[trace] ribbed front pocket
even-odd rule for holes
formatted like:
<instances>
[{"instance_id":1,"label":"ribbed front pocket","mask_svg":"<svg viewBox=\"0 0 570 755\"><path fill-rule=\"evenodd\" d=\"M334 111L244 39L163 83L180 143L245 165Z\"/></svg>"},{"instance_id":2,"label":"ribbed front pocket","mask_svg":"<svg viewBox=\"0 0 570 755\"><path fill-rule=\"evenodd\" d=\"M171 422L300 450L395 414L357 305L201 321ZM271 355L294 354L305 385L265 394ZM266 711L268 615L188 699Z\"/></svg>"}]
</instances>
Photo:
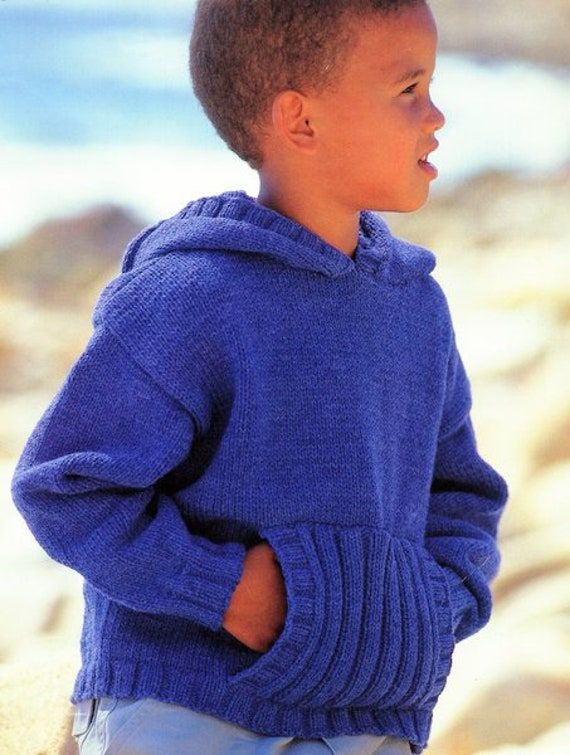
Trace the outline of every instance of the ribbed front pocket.
<instances>
[{"instance_id":1,"label":"ribbed front pocket","mask_svg":"<svg viewBox=\"0 0 570 755\"><path fill-rule=\"evenodd\" d=\"M282 570L287 593L288 609L285 626L273 646L250 666L230 675L230 682L245 685L253 696L276 702L307 707L380 707L431 706L443 688L450 670L454 644L448 586L441 568L424 548L411 541L395 537L386 531L363 526L355 527L308 523L264 528L260 534L273 547Z\"/></svg>"}]
</instances>

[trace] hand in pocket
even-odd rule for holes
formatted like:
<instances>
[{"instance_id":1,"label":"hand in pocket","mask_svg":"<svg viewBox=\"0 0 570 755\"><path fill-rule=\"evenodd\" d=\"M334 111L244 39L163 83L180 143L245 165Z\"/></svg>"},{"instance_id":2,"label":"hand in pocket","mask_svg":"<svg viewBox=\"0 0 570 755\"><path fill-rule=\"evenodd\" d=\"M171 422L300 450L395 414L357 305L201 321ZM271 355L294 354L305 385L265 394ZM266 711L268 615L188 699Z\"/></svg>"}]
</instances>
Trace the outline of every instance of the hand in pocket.
<instances>
[{"instance_id":1,"label":"hand in pocket","mask_svg":"<svg viewBox=\"0 0 570 755\"><path fill-rule=\"evenodd\" d=\"M266 541L249 548L245 555L243 575L234 592L223 620L222 627L248 647L258 652L266 652L273 644L284 627L287 610L286 590L281 570L273 549Z\"/></svg>"},{"instance_id":2,"label":"hand in pocket","mask_svg":"<svg viewBox=\"0 0 570 755\"><path fill-rule=\"evenodd\" d=\"M229 681L263 700L310 708L337 707L432 707L448 677L454 645L449 589L442 569L420 543L396 536L386 530L363 525L349 527L323 523L297 523L266 527L260 534L270 543L283 573L287 603L287 611L283 630L270 650L229 675ZM267 553L268 562L274 558Z\"/></svg>"}]
</instances>

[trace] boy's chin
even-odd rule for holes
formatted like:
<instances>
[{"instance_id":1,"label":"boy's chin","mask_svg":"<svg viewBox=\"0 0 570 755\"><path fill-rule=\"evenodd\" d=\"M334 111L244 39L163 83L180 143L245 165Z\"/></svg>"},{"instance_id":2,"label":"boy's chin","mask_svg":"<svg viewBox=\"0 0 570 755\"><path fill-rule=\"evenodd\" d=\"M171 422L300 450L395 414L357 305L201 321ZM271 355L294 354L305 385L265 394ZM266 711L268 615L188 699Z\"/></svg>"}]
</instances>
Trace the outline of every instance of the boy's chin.
<instances>
[{"instance_id":1,"label":"boy's chin","mask_svg":"<svg viewBox=\"0 0 570 755\"><path fill-rule=\"evenodd\" d=\"M427 194L414 200L411 199L398 202L394 202L388 205L384 204L381 206L369 208L380 212L411 213L417 211L424 207L428 201L429 195Z\"/></svg>"}]
</instances>

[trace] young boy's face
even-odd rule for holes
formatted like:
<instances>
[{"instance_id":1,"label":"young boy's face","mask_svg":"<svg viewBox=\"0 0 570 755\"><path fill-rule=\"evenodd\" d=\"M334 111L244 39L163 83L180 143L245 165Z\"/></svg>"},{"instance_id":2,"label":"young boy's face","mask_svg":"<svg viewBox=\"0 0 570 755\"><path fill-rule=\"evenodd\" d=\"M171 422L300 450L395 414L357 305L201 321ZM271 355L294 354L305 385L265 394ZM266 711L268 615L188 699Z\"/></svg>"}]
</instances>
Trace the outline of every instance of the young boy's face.
<instances>
[{"instance_id":1,"label":"young boy's face","mask_svg":"<svg viewBox=\"0 0 570 755\"><path fill-rule=\"evenodd\" d=\"M420 159L438 145L433 133L445 124L444 116L430 100L429 87L435 66L437 39L437 31L430 9L424 4L404 10L396 15L371 17L360 29L358 44L350 54L337 91L320 94L313 103L312 114L318 145L313 157L320 183L328 194L327 201L339 209L357 212L362 209L406 212L416 210L427 201L430 182L437 176L434 170L420 163ZM412 77L400 83L405 73L414 73Z\"/></svg>"}]
</instances>

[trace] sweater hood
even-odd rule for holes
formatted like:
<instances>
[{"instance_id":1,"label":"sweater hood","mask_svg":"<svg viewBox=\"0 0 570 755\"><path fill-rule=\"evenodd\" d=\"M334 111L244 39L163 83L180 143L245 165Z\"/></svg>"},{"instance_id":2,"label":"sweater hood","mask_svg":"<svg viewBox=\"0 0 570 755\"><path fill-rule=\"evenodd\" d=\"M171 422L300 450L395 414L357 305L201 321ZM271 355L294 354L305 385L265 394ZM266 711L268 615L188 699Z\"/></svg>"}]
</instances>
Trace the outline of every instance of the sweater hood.
<instances>
[{"instance_id":1,"label":"sweater hood","mask_svg":"<svg viewBox=\"0 0 570 755\"><path fill-rule=\"evenodd\" d=\"M298 222L259 203L244 191L236 190L193 200L175 215L145 228L131 241L124 254L122 272L138 267L151 258L174 252L210 251L218 253L237 253L270 257L286 265L311 271L335 278L348 274L356 269L395 285L401 285L415 278L428 275L435 267L436 257L430 250L394 236L383 219L373 211L363 210L360 214L359 240L354 255L350 257Z\"/></svg>"}]
</instances>

